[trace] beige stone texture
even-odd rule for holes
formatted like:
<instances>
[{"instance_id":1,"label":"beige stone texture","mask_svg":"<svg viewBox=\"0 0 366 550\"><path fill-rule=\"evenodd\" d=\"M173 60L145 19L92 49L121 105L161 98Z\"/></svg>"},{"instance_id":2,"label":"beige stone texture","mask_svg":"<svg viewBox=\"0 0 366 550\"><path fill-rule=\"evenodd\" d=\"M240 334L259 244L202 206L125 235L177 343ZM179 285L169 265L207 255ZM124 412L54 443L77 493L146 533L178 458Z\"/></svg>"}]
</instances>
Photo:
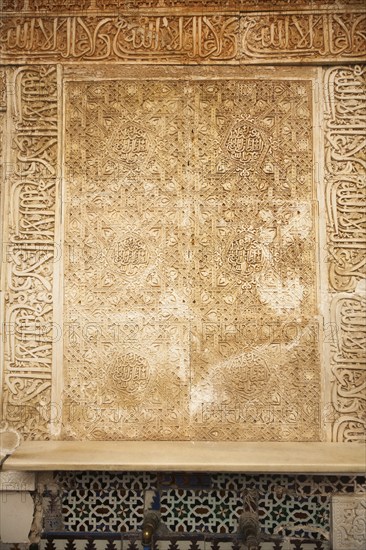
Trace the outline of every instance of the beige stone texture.
<instances>
[{"instance_id":1,"label":"beige stone texture","mask_svg":"<svg viewBox=\"0 0 366 550\"><path fill-rule=\"evenodd\" d=\"M35 476L34 472L20 471L15 471L11 470L4 470L0 471L0 491L4 491L8 492L15 491L19 492L30 491L35 491Z\"/></svg>"},{"instance_id":2,"label":"beige stone texture","mask_svg":"<svg viewBox=\"0 0 366 550\"><path fill-rule=\"evenodd\" d=\"M1 500L0 511L0 537L1 543L11 543L15 541L18 543L23 543L28 542L28 537L33 517L33 500L31 496L28 492L15 492L1 491L0 496Z\"/></svg>"},{"instance_id":3,"label":"beige stone texture","mask_svg":"<svg viewBox=\"0 0 366 550\"><path fill-rule=\"evenodd\" d=\"M304 442L300 443L274 442L148 441L27 441L4 463L4 470L11 469L18 471L87 470L148 471L214 471L272 473L354 473L364 473L365 463L365 449L362 444L340 443L322 443Z\"/></svg>"},{"instance_id":4,"label":"beige stone texture","mask_svg":"<svg viewBox=\"0 0 366 550\"><path fill-rule=\"evenodd\" d=\"M334 495L332 498L332 523L333 527L332 536L332 546L333 550L361 550L365 548L366 542L366 499L364 495L358 494L352 495Z\"/></svg>"}]
</instances>

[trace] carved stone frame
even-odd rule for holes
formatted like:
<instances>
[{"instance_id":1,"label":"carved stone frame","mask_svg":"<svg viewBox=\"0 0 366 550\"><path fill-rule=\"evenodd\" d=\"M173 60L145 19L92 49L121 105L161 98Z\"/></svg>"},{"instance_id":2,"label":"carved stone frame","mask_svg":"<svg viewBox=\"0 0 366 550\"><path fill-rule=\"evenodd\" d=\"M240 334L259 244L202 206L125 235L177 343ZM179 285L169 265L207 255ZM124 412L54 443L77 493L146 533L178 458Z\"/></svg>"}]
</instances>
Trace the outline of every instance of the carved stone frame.
<instances>
[{"instance_id":1,"label":"carved stone frame","mask_svg":"<svg viewBox=\"0 0 366 550\"><path fill-rule=\"evenodd\" d=\"M70 44L65 52L62 33L73 37L72 29L82 21L72 16L56 27L50 14L42 24L54 29L54 47L43 54L36 43L43 31L38 27L27 43L14 45L14 32L20 21L10 14L5 16L4 64L0 73L0 112L3 133L10 136L2 153L4 184L1 196L4 223L1 278L4 352L2 356L2 431L18 430L24 438L43 439L58 437L60 430L60 396L62 388L62 340L57 337L60 309L53 307L62 297L62 278L57 276L55 259L61 249L61 234L54 236L54 226L60 227L62 199L62 109L61 94L63 73L73 73L72 63L80 61L94 71L99 71L92 56L74 49L78 46ZM319 259L323 266L321 279L322 313L324 318L323 367L324 388L322 409L323 439L330 441L361 441L365 433L364 407L365 359L362 350L365 340L364 315L365 297L364 222L361 206L366 167L361 152L365 144L365 128L362 122L365 111L365 69L355 64L364 54L362 35L364 15L357 6L342 13L319 13L319 20L328 21L328 30L341 21L349 27L347 44L337 51L332 32L325 37L323 26L319 38L321 45L302 51L303 37L294 34L291 52L274 45L262 52L248 53L255 37L254 30L260 27L269 30L274 14L254 14L221 13L215 23L221 28L220 45L211 53L194 44L172 59L166 50L160 58L143 55L137 50L123 56L109 55L105 59L113 73L113 63L134 64L218 64L247 65L309 63L319 66L319 81L324 83L318 95L321 126L318 181L325 196L319 197L320 253L324 242L327 252ZM194 34L199 29L202 37L211 37L210 18L185 13L180 15L167 13L167 25L181 25ZM287 19L289 28L318 14L278 14L278 20ZM121 29L142 28L141 16L127 14ZM31 84L36 83L43 98L35 111L31 107ZM242 49L233 55L233 32L236 37L235 42ZM117 18L107 23L115 29ZM39 204L31 203L36 193ZM157 15L149 12L157 25ZM225 46L231 54L225 57ZM325 67L328 63L341 65Z\"/></svg>"}]
</instances>

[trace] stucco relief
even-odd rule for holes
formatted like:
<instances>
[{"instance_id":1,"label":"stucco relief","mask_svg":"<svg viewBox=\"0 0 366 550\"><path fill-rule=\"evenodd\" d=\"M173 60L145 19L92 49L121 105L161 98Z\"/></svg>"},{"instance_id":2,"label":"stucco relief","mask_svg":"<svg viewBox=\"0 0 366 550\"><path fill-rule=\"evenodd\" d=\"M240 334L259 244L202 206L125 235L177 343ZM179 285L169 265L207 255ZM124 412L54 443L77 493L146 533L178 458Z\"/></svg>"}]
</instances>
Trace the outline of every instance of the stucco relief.
<instances>
[{"instance_id":1,"label":"stucco relief","mask_svg":"<svg viewBox=\"0 0 366 550\"><path fill-rule=\"evenodd\" d=\"M64 346L65 366L64 436L81 438L254 439L315 440L319 438L319 383L318 330L316 318L315 222L313 205L312 114L312 86L309 80L164 80L66 82L66 242L64 318L69 335ZM88 419L81 411L88 410Z\"/></svg>"},{"instance_id":2,"label":"stucco relief","mask_svg":"<svg viewBox=\"0 0 366 550\"><path fill-rule=\"evenodd\" d=\"M13 62L25 55L29 61L43 62L70 61L100 61L157 63L161 64L183 62L187 64L226 63L232 64L287 63L295 60L319 63L329 60L350 61L362 60L366 53L366 40L365 36L366 16L362 10L332 14L320 12L309 13L245 14L214 13L205 15L185 13L179 16L175 13L132 15L124 12L118 15L109 14L45 16L42 12L38 15L4 16L0 27L0 50L4 60Z\"/></svg>"},{"instance_id":3,"label":"stucco relief","mask_svg":"<svg viewBox=\"0 0 366 550\"><path fill-rule=\"evenodd\" d=\"M57 170L57 84L55 67L34 66L15 69L9 86L14 92L11 96L11 107L13 139L9 148L6 166L8 206L7 235L4 247L7 292L5 296L5 313L3 326L4 360L2 408L4 420L28 437L42 436L47 438L49 431L49 408L51 395L52 345L53 310L52 279L54 254L55 204L55 189Z\"/></svg>"},{"instance_id":4,"label":"stucco relief","mask_svg":"<svg viewBox=\"0 0 366 550\"><path fill-rule=\"evenodd\" d=\"M6 100L7 102L6 93L6 75L5 68L0 68L0 111L2 111L6 110Z\"/></svg>"},{"instance_id":5,"label":"stucco relief","mask_svg":"<svg viewBox=\"0 0 366 550\"><path fill-rule=\"evenodd\" d=\"M366 500L363 494L357 494L350 495L334 495L332 498L332 523L333 527L332 538L332 548L335 550L360 550L364 548L366 541L366 519L365 515L366 505Z\"/></svg>"},{"instance_id":6,"label":"stucco relief","mask_svg":"<svg viewBox=\"0 0 366 550\"><path fill-rule=\"evenodd\" d=\"M366 169L365 153L366 141L365 121L366 105L366 69L362 65L353 67L336 67L325 72L325 165L326 193L328 216L328 234L330 250L330 264L329 283L332 291L353 291L366 275L365 239L366 235L364 224L364 203L366 187L365 177Z\"/></svg>"},{"instance_id":7,"label":"stucco relief","mask_svg":"<svg viewBox=\"0 0 366 550\"><path fill-rule=\"evenodd\" d=\"M208 14L197 13L194 0L141 0L141 12L128 12L129 4L119 0L64 2L61 16L57 2L17 0L4 3L0 26L1 57L9 67L0 69L0 119L4 186L0 187L4 218L3 266L4 356L2 413L9 426L26 437L49 438L52 405L59 419L60 403L64 399L65 437L121 438L120 423L125 423L125 437L235 439L320 439L320 343L325 349L322 367L328 381L323 388L330 427L328 437L335 441L358 441L365 436L365 248L365 68L355 64L365 57L365 15L358 2L333 6L334 2L313 2L305 13L299 0L289 13L287 1L270 2L282 13L254 12L256 1L207 0ZM124 110L118 110L117 64L235 64L240 75L248 64L329 63L343 63L325 70L323 100L313 88L317 114L324 113L324 167L320 158L327 221L328 287L319 298L316 294L315 238L316 200L312 181L314 137L309 81L286 77L276 81L266 78L236 78L220 93L222 82L210 83L169 82L158 92L167 112L159 112L156 106L157 83L150 85L151 96L144 101L139 80L130 81L131 90L122 92ZM61 306L54 292L53 271L62 251L55 246L56 212L61 209L59 187L61 111L59 101L65 88L70 105L65 128L74 141L65 140L67 236L65 243L65 324L63 328L66 394L55 403L51 403L55 377L61 387L62 363L54 312ZM106 62L115 80L95 86L57 80L55 62L70 68L75 61L87 66ZM329 344L320 340L316 315L320 299L327 303L332 336ZM146 391L151 396L142 418L140 412ZM176 120L168 109L183 109ZM98 403L90 407L85 421L85 403ZM133 316L125 313L132 303Z\"/></svg>"},{"instance_id":8,"label":"stucco relief","mask_svg":"<svg viewBox=\"0 0 366 550\"><path fill-rule=\"evenodd\" d=\"M353 441L365 438L365 416L366 360L365 354L366 334L365 330L366 322L365 284L366 270L365 245L366 241L365 216L366 132L365 128L366 110L366 68L359 66L351 67L334 67L325 72L325 168L326 200L328 219L329 286L331 305L331 322L335 330L332 349L332 392L331 399L334 409L334 417L332 437L336 441Z\"/></svg>"}]
</instances>

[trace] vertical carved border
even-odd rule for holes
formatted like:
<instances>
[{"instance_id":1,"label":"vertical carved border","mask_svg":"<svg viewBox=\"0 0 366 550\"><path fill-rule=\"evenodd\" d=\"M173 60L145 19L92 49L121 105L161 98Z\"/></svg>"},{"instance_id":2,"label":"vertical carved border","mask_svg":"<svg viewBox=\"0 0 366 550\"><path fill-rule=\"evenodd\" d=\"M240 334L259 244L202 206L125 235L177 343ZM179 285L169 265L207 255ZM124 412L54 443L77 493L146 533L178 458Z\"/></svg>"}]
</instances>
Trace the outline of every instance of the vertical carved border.
<instances>
[{"instance_id":1,"label":"vertical carved border","mask_svg":"<svg viewBox=\"0 0 366 550\"><path fill-rule=\"evenodd\" d=\"M0 67L0 256L1 260L0 267L0 350L3 350L4 340L3 328L4 310L5 280L4 259L4 232L5 226L4 222L5 214L5 185L4 185L6 173L5 150L5 137L6 133L5 129L7 104L6 99L6 87L7 77L5 67ZM0 435L6 426L0 413ZM0 373L3 373L3 354L0 352ZM2 377L0 377L0 402L1 404L2 388L3 388ZM1 444L0 446L0 459L1 457Z\"/></svg>"},{"instance_id":2,"label":"vertical carved border","mask_svg":"<svg viewBox=\"0 0 366 550\"><path fill-rule=\"evenodd\" d=\"M7 123L8 140L6 158L7 229L4 246L5 264L4 339L3 386L2 415L8 425L22 433L26 439L49 438L50 422L52 355L55 332L53 328L53 270L59 254L55 246L55 225L56 187L58 179L58 91L56 66L17 67L13 72L9 88L12 92L9 97L10 111Z\"/></svg>"},{"instance_id":3,"label":"vertical carved border","mask_svg":"<svg viewBox=\"0 0 366 550\"><path fill-rule=\"evenodd\" d=\"M332 337L330 344L331 364L330 401L332 405L331 420L332 424L331 441L346 442L361 441L365 439L366 425L365 413L366 405L366 361L365 357L366 341L366 291L365 287L366 267L366 158L366 67L357 66L331 67L325 71L324 123L325 137L325 186L327 215L328 275Z\"/></svg>"}]
</instances>

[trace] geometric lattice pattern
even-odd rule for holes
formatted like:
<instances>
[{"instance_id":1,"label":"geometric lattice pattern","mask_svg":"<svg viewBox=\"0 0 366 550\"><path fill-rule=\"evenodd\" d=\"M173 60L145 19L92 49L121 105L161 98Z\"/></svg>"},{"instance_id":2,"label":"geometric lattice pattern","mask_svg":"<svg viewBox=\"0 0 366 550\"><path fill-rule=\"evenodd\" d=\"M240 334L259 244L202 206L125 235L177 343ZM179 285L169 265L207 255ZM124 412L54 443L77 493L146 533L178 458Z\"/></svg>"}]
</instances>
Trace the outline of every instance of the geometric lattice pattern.
<instances>
[{"instance_id":1,"label":"geometric lattice pattern","mask_svg":"<svg viewBox=\"0 0 366 550\"><path fill-rule=\"evenodd\" d=\"M250 511L258 514L262 535L267 536L292 537L326 543L329 537L330 502L333 495L349 496L366 493L366 476L254 475L221 473L213 474L201 473L161 472L157 473L73 472L57 472L56 480L60 488L60 517L56 518L51 505L45 511L44 524L47 532L65 530L71 534L96 532L100 534L137 533L141 530L144 512L150 509L160 512L164 532L176 536L200 534L201 536L234 535L237 531L240 514Z\"/></svg>"},{"instance_id":2,"label":"geometric lattice pattern","mask_svg":"<svg viewBox=\"0 0 366 550\"><path fill-rule=\"evenodd\" d=\"M243 511L243 501L240 494L230 491L198 491L179 489L172 489L174 490L161 492L161 519L172 532L192 532L196 531L218 533L237 532L239 518Z\"/></svg>"},{"instance_id":3,"label":"geometric lattice pattern","mask_svg":"<svg viewBox=\"0 0 366 550\"><path fill-rule=\"evenodd\" d=\"M302 498L279 492L277 493L270 493L264 496L258 497L258 514L262 530L266 533L273 535L279 534L280 535L306 537L317 539L323 539L327 538L330 528L329 523L329 496L324 495L310 496L307 498Z\"/></svg>"},{"instance_id":4,"label":"geometric lattice pattern","mask_svg":"<svg viewBox=\"0 0 366 550\"><path fill-rule=\"evenodd\" d=\"M80 532L123 532L140 530L143 519L145 496L146 492L157 487L157 474L146 472L132 474L104 472L59 472L56 477L62 491L62 520L66 530Z\"/></svg>"},{"instance_id":5,"label":"geometric lattice pattern","mask_svg":"<svg viewBox=\"0 0 366 550\"><path fill-rule=\"evenodd\" d=\"M158 479L157 474L150 472L134 472L134 474L122 472L119 473L103 471L87 471L79 472L63 471L56 473L56 478L58 483L64 490L79 489L87 491L90 490L96 491L119 490L131 490L138 492L157 488Z\"/></svg>"},{"instance_id":6,"label":"geometric lattice pattern","mask_svg":"<svg viewBox=\"0 0 366 550\"><path fill-rule=\"evenodd\" d=\"M141 528L144 510L144 499L143 495L133 491L117 491L113 490L107 491L93 491L73 490L62 495L63 499L62 512L64 525L67 530L74 531L107 531L118 532L135 531Z\"/></svg>"},{"instance_id":7,"label":"geometric lattice pattern","mask_svg":"<svg viewBox=\"0 0 366 550\"><path fill-rule=\"evenodd\" d=\"M214 81L137 79L66 82L66 176L64 287L64 370L63 437L73 439L319 440L320 367L316 296L315 225L312 138L312 83L310 79L220 79Z\"/></svg>"}]
</instances>

